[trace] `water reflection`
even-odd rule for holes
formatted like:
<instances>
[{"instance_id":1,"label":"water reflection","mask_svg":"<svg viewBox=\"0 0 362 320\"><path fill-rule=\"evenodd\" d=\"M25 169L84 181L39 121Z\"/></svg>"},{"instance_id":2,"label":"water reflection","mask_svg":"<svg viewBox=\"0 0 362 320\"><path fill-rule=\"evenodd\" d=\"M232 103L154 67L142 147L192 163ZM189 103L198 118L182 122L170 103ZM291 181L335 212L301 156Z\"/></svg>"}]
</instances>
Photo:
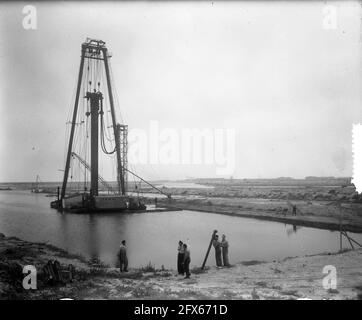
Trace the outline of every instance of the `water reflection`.
<instances>
[{"instance_id":1,"label":"water reflection","mask_svg":"<svg viewBox=\"0 0 362 320\"><path fill-rule=\"evenodd\" d=\"M302 228L301 226L293 225L285 225L286 227L286 233L288 237L294 234L296 234L299 229L303 229Z\"/></svg>"}]
</instances>

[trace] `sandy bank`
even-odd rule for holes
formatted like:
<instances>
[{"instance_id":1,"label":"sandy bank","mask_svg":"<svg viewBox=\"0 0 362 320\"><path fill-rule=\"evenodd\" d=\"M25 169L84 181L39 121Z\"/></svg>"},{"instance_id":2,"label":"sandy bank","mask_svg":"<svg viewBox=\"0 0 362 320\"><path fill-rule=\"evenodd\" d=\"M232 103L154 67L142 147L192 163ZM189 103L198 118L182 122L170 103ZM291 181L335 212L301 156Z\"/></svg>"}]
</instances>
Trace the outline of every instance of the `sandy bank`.
<instances>
[{"instance_id":1,"label":"sandy bank","mask_svg":"<svg viewBox=\"0 0 362 320\"><path fill-rule=\"evenodd\" d=\"M362 204L346 204L339 208L337 204L324 201L292 201L265 199L238 199L216 198L195 198L185 197L176 199L170 201L165 199L159 200L159 205L164 205L170 208L175 208L187 210L199 211L258 219L285 223L299 226L303 226L331 230L340 230L340 224L342 221L342 226L344 230L351 232L362 233ZM297 205L297 215L292 215L291 203Z\"/></svg>"},{"instance_id":2,"label":"sandy bank","mask_svg":"<svg viewBox=\"0 0 362 320\"><path fill-rule=\"evenodd\" d=\"M15 238L0 236L0 299L58 299L66 297L76 299L296 299L300 298L321 299L356 299L362 297L362 250L349 251L338 254L324 254L311 256L288 258L280 261L266 262L253 261L237 263L230 268L218 269L212 266L205 271L193 270L191 279L187 280L177 276L173 270L131 269L129 273L120 274L117 269L104 266L91 264L81 257L69 254L62 250L47 244L31 243ZM32 264L39 270L50 259L57 259L62 265L73 264L76 268L75 281L64 285L52 286L42 283L39 273L38 290L24 290L21 285L23 275L15 272L17 265L21 268L25 265ZM322 282L324 276L323 269L325 265L332 265L336 267L337 273L337 290L332 290L323 289ZM209 265L213 262L210 258Z\"/></svg>"}]
</instances>

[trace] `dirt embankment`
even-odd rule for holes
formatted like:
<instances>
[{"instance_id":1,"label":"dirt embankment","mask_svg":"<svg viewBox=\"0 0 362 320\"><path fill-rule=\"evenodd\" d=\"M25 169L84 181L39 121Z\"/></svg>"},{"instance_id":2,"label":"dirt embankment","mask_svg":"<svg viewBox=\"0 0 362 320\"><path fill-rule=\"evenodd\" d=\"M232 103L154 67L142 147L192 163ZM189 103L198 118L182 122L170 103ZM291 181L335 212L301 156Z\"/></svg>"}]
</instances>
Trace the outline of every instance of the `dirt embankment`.
<instances>
[{"instance_id":1,"label":"dirt embankment","mask_svg":"<svg viewBox=\"0 0 362 320\"><path fill-rule=\"evenodd\" d=\"M341 227L346 231L360 233L362 232L362 205L358 204L350 206L341 210L337 205L319 202L307 203L300 201L293 201L297 208L297 212L294 216L290 202L259 199L241 199L229 201L229 199L219 198L193 199L185 198L184 199L168 200L162 200L158 201L158 205L167 207L170 209L178 209L207 212L221 214L259 219L264 220L280 222L294 225L339 231Z\"/></svg>"},{"instance_id":2,"label":"dirt embankment","mask_svg":"<svg viewBox=\"0 0 362 320\"><path fill-rule=\"evenodd\" d=\"M173 208L201 211L245 217L249 217L298 225L339 231L341 222L344 230L352 232L362 232L362 207L361 196L357 194L354 187L348 186L290 185L258 185L252 186L224 184L225 185L214 185L214 188L196 188L192 189L173 188L166 191L173 195L173 199L159 199L158 205ZM294 205L296 209L296 215L293 211Z\"/></svg>"},{"instance_id":3,"label":"dirt embankment","mask_svg":"<svg viewBox=\"0 0 362 320\"><path fill-rule=\"evenodd\" d=\"M290 258L279 261L267 262L253 261L236 263L230 268L218 269L211 267L202 272L198 269L193 270L191 279L184 279L176 275L174 270L155 270L151 267L136 269L130 269L129 273L120 274L117 269L85 261L82 257L72 255L60 249L46 244L26 242L16 238L10 238L0 235L0 299L59 299L63 298L82 299L296 299L300 298L319 299L362 299L362 250L344 252L339 254L325 254L310 256ZM38 271L49 259L56 259L63 265L73 264L76 269L74 281L61 285L51 286L43 282L41 272L38 275L38 290L25 290L22 286L22 267L29 264L35 265ZM323 287L323 268L327 265L335 266L337 273L337 288L330 290Z\"/></svg>"}]
</instances>

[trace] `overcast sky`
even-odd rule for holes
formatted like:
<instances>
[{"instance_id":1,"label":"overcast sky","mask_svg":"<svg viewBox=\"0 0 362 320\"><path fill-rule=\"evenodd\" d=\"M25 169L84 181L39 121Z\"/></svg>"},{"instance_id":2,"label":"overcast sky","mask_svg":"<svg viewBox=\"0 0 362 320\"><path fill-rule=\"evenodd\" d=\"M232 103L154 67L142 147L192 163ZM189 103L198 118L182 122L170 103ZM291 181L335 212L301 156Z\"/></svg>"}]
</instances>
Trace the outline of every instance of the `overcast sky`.
<instances>
[{"instance_id":1,"label":"overcast sky","mask_svg":"<svg viewBox=\"0 0 362 320\"><path fill-rule=\"evenodd\" d=\"M38 173L44 181L60 181L63 173L57 170L64 167L65 124L72 101L79 65L81 44L88 36L104 40L112 54L112 68L123 118L130 128L139 128L148 131L152 120L158 121L160 128L210 128L236 128L236 147L235 170L231 175L236 178L270 178L284 176L300 178L311 175L320 176L352 176L351 132L353 123L362 122L361 87L361 6L356 2L229 2L205 2L151 2L123 3L112 2L48 3L0 3L0 126L0 181L32 181ZM190 177L217 177L214 165L146 165L136 166L138 173L149 179L176 179ZM37 9L37 30L25 30L22 25L23 16L22 9L25 4L34 4ZM323 9L327 3L337 8L337 29L323 29Z\"/></svg>"}]
</instances>

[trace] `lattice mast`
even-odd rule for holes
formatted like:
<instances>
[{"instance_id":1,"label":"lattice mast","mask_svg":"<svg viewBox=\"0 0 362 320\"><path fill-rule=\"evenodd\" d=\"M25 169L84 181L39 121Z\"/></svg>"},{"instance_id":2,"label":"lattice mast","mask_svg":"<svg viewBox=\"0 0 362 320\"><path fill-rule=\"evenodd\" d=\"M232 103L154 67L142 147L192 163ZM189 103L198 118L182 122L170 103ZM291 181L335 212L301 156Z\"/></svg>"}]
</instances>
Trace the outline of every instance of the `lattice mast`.
<instances>
[{"instance_id":1,"label":"lattice mast","mask_svg":"<svg viewBox=\"0 0 362 320\"><path fill-rule=\"evenodd\" d=\"M119 134L120 148L121 175L123 178L123 187L125 191L126 192L127 192L128 180L128 154L127 156L128 150L128 125L120 124L117 125L117 130Z\"/></svg>"}]
</instances>

